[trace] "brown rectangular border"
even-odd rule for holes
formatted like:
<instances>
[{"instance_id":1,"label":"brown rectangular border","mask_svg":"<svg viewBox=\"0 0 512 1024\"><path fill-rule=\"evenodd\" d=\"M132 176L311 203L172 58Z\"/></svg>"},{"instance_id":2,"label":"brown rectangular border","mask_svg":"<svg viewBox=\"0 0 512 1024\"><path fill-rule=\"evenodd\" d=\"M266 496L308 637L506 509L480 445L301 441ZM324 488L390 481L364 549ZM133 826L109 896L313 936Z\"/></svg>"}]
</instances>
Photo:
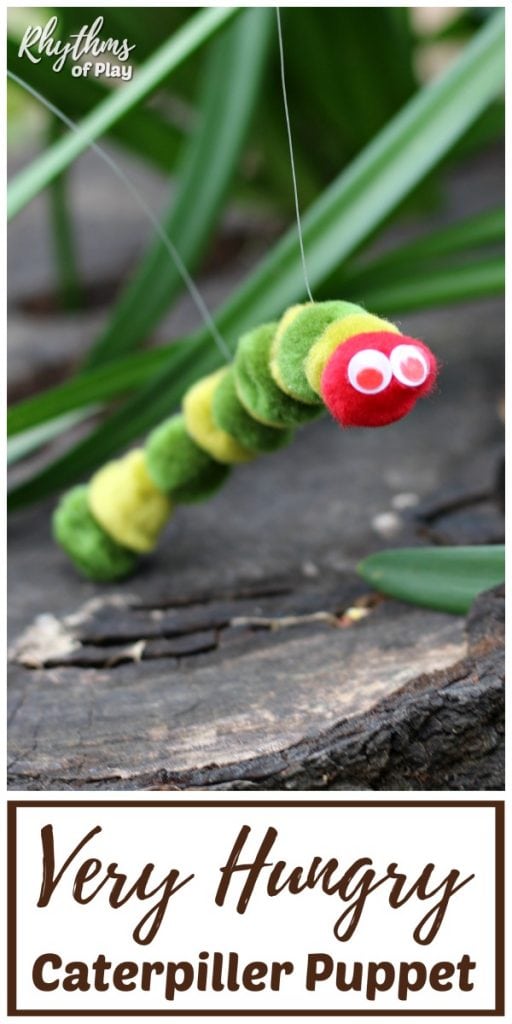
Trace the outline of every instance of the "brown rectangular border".
<instances>
[{"instance_id":1,"label":"brown rectangular border","mask_svg":"<svg viewBox=\"0 0 512 1024\"><path fill-rule=\"evenodd\" d=\"M505 948L504 927L505 858L504 801L484 800L297 800L191 800L187 799L161 800L16 800L7 802L7 1016L76 1017L268 1017L353 1017L504 1016L505 990ZM495 812L495 944L496 954L495 977L495 1005L493 1009L451 1010L352 1010L184 1010L18 1010L16 985L17 979L17 808L38 807L67 807L187 807L191 808L228 807L306 808L391 807L478 807L493 808Z\"/></svg>"}]
</instances>

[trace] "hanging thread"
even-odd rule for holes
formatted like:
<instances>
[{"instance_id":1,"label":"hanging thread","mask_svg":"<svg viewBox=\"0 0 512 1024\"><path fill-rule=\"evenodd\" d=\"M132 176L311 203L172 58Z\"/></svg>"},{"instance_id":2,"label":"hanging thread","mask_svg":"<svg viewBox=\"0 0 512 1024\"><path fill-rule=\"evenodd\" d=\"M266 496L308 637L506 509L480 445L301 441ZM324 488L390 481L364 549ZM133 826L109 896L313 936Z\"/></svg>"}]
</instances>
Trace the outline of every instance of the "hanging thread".
<instances>
[{"instance_id":1,"label":"hanging thread","mask_svg":"<svg viewBox=\"0 0 512 1024\"><path fill-rule=\"evenodd\" d=\"M285 118L287 130L294 197L298 234L304 280L307 294L310 301L314 302L308 276L302 231L298 192L297 180L294 157L291 124L288 105L285 74L285 67L283 39L280 12L280 8L276 7L277 28L279 47L281 79Z\"/></svg>"},{"instance_id":2,"label":"hanging thread","mask_svg":"<svg viewBox=\"0 0 512 1024\"><path fill-rule=\"evenodd\" d=\"M282 87L300 251L308 303L296 303L277 319L244 331L238 342L231 365L197 380L184 394L181 410L154 429L144 445L98 469L88 484L78 485L62 497L53 519L54 536L84 577L108 582L125 577L135 570L137 558L153 550L175 506L206 499L222 485L233 467L279 449L292 439L294 429L328 410L342 427L382 427L403 418L435 385L437 370L436 359L422 341L402 335L396 326L373 315L351 302L336 300L315 303L309 282L304 248L286 83L280 8L276 7ZM217 341L217 330L175 248L127 178L98 146L93 146L122 179L144 209L173 258ZM76 127L49 103L45 104L68 124Z\"/></svg>"},{"instance_id":3,"label":"hanging thread","mask_svg":"<svg viewBox=\"0 0 512 1024\"><path fill-rule=\"evenodd\" d=\"M226 362L230 362L232 357L228 347L217 327L200 292L185 265L176 247L163 228L160 222L130 179L122 169L97 142L91 140L88 145L110 168L123 183L151 223L155 231L174 264L199 314ZM71 130L76 132L80 131L79 126L43 95L17 75L8 69L7 76L30 94Z\"/></svg>"}]
</instances>

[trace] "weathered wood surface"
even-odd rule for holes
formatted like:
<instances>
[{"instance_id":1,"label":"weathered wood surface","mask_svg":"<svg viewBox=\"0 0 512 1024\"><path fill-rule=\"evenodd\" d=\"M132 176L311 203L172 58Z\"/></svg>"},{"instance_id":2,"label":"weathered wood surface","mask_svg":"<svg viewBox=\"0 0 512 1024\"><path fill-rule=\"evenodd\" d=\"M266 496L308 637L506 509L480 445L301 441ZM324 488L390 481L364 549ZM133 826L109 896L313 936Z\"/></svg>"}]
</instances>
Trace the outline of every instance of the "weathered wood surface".
<instances>
[{"instance_id":1,"label":"weathered wood surface","mask_svg":"<svg viewBox=\"0 0 512 1024\"><path fill-rule=\"evenodd\" d=\"M44 617L21 638L13 655L19 666L14 675L10 730L12 750L11 780L22 788L288 788L463 788L479 779L480 787L499 788L503 734L502 595L495 592L480 598L470 618L466 645L461 619L381 601L357 625L345 620L342 611L357 585L346 583L326 592L315 588L228 600L162 608L145 608L126 601L100 598L77 614L59 620Z\"/></svg>"},{"instance_id":2,"label":"weathered wood surface","mask_svg":"<svg viewBox=\"0 0 512 1024\"><path fill-rule=\"evenodd\" d=\"M9 785L18 789L193 788L397 789L500 788L503 784L503 706L502 597L483 597L466 627L463 619L375 598L353 570L360 556L387 545L492 542L503 539L503 518L498 484L502 454L502 426L498 411L502 393L503 316L500 303L488 302L402 318L403 329L428 341L444 363L439 391L406 421L381 431L341 433L326 419L300 431L292 447L235 472L223 492L203 506L179 509L156 555L128 584L99 588L78 578L50 541L51 502L14 516L10 527L9 606L11 649L9 697ZM37 324L41 349L56 317ZM356 606L368 613L357 621L349 610ZM77 332L91 329L77 318Z\"/></svg>"}]
</instances>

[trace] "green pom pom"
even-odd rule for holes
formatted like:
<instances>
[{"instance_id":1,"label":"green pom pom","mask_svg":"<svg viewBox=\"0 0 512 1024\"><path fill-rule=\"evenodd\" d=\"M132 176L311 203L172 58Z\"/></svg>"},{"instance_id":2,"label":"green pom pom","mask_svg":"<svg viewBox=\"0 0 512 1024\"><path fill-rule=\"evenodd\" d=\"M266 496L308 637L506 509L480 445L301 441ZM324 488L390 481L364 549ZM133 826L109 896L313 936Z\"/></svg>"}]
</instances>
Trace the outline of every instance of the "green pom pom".
<instances>
[{"instance_id":1,"label":"green pom pom","mask_svg":"<svg viewBox=\"0 0 512 1024\"><path fill-rule=\"evenodd\" d=\"M95 520L88 506L88 486L82 485L71 489L61 500L53 516L53 529L55 539L66 552L81 573L94 581L106 582L122 578L133 572L137 563L136 555L112 539Z\"/></svg>"},{"instance_id":2,"label":"green pom pom","mask_svg":"<svg viewBox=\"0 0 512 1024\"><path fill-rule=\"evenodd\" d=\"M238 442L251 451L259 453L271 452L280 448L287 444L293 436L291 430L266 426L251 417L240 402L236 391L233 368L229 367L225 372L214 393L212 410L214 418L218 426L234 437Z\"/></svg>"},{"instance_id":3,"label":"green pom pom","mask_svg":"<svg viewBox=\"0 0 512 1024\"><path fill-rule=\"evenodd\" d=\"M266 425L276 427L294 427L318 417L324 410L324 406L306 405L296 401L280 390L270 373L270 352L277 324L269 322L243 335L238 344L234 365L235 385L239 399L251 417Z\"/></svg>"},{"instance_id":4,"label":"green pom pom","mask_svg":"<svg viewBox=\"0 0 512 1024\"><path fill-rule=\"evenodd\" d=\"M230 472L230 467L216 461L195 443L186 431L184 417L179 414L165 421L150 434L145 449L146 463L149 474L156 485L163 493L171 495L174 501L185 503L199 501L208 497L220 487Z\"/></svg>"},{"instance_id":5,"label":"green pom pom","mask_svg":"<svg viewBox=\"0 0 512 1024\"><path fill-rule=\"evenodd\" d=\"M316 405L321 400L310 385L305 374L304 362L312 346L318 339L329 324L350 314L364 312L362 308L352 303L339 301L329 301L303 306L273 345L271 360L271 372L278 385L289 395L299 401Z\"/></svg>"}]
</instances>

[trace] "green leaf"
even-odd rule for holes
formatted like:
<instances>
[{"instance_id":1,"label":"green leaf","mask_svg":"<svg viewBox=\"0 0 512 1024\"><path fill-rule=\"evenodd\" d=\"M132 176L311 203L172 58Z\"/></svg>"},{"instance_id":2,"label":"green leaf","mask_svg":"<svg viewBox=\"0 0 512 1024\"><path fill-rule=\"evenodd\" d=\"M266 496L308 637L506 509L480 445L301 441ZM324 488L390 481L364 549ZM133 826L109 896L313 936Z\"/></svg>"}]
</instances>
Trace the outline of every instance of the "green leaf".
<instances>
[{"instance_id":1,"label":"green leaf","mask_svg":"<svg viewBox=\"0 0 512 1024\"><path fill-rule=\"evenodd\" d=\"M80 155L90 144L110 130L112 126L155 91L181 63L239 13L239 8L206 8L193 15L180 30L163 44L140 68L131 81L121 89L113 90L109 96L83 119L76 132L72 132L55 144L16 176L8 188L7 208L9 218L16 214Z\"/></svg>"},{"instance_id":2,"label":"green leaf","mask_svg":"<svg viewBox=\"0 0 512 1024\"><path fill-rule=\"evenodd\" d=\"M505 105L503 97L498 97L474 123L457 144L450 155L450 163L459 162L480 151L484 150L497 142L502 143L505 125Z\"/></svg>"},{"instance_id":3,"label":"green leaf","mask_svg":"<svg viewBox=\"0 0 512 1024\"><path fill-rule=\"evenodd\" d=\"M93 403L105 402L117 396L137 389L160 368L171 364L177 353L189 347L189 342L185 340L110 362L104 366L78 374L68 381L23 400L8 408L7 419L8 435L12 436L27 431L48 420L52 420L67 412L85 407Z\"/></svg>"},{"instance_id":4,"label":"green leaf","mask_svg":"<svg viewBox=\"0 0 512 1024\"><path fill-rule=\"evenodd\" d=\"M210 237L238 162L261 86L274 14L270 8L254 8L245 11L216 42L211 54L203 87L200 120L186 151L177 191L163 220L163 228L172 240L187 268L194 269ZM134 278L123 293L105 330L93 348L87 365L92 366L127 351L148 336L184 284L162 241L158 239L151 246L139 266Z\"/></svg>"},{"instance_id":5,"label":"green leaf","mask_svg":"<svg viewBox=\"0 0 512 1024\"><path fill-rule=\"evenodd\" d=\"M101 32L102 38L126 38L130 44L136 43L135 48L130 55L130 60L140 63L159 46L163 38L172 34L181 26L190 14L189 9L182 7L133 7L125 5L121 7L73 7L59 7L57 12L62 28L62 34L66 37L73 32L77 32L86 24L91 25L98 17L102 17L103 23Z\"/></svg>"},{"instance_id":6,"label":"green leaf","mask_svg":"<svg viewBox=\"0 0 512 1024\"><path fill-rule=\"evenodd\" d=\"M77 479L94 469L100 460L107 459L131 441L141 435L174 410L184 389L194 383L197 378L210 372L218 365L218 354L215 349L196 340L190 341L179 347L175 345L168 359L172 367L162 378L162 387L156 388L152 382L139 390L136 396L124 407L116 412L88 436L29 480L13 489L9 498L11 510L41 499L61 488L64 482ZM127 418L126 411L129 406L130 413Z\"/></svg>"},{"instance_id":7,"label":"green leaf","mask_svg":"<svg viewBox=\"0 0 512 1024\"><path fill-rule=\"evenodd\" d=\"M343 282L373 284L384 276L396 280L396 270L418 264L427 260L434 261L446 256L463 255L472 249L490 245L504 244L505 234L505 212L502 207L477 214L443 228L432 231L428 234L399 246L368 263L354 265L339 277Z\"/></svg>"},{"instance_id":8,"label":"green leaf","mask_svg":"<svg viewBox=\"0 0 512 1024\"><path fill-rule=\"evenodd\" d=\"M483 255L477 251L485 247L504 246L505 218L504 209L494 209L471 217L399 246L369 262L357 261L338 271L322 284L319 294L320 298L339 293L384 313L396 313L496 294L503 290L504 265L502 256Z\"/></svg>"},{"instance_id":9,"label":"green leaf","mask_svg":"<svg viewBox=\"0 0 512 1024\"><path fill-rule=\"evenodd\" d=\"M322 10L320 18L316 7L283 9L283 27L291 97L293 97L292 118L299 149L320 158L327 168L337 168L361 149L407 100L417 87L412 67L412 40L405 21L399 25L393 9L342 7ZM291 54L300 54L300 59L290 59Z\"/></svg>"},{"instance_id":10,"label":"green leaf","mask_svg":"<svg viewBox=\"0 0 512 1024\"><path fill-rule=\"evenodd\" d=\"M74 120L81 118L110 96L113 91L94 79L81 77L76 80L71 74L68 65L58 74L51 69L51 62L42 60L37 65L17 56L19 44L9 37L7 44L7 67ZM150 160L167 173L173 165L181 145L183 134L180 129L165 119L157 111L135 107L121 119L111 125L108 132L109 137L145 159Z\"/></svg>"},{"instance_id":11,"label":"green leaf","mask_svg":"<svg viewBox=\"0 0 512 1024\"><path fill-rule=\"evenodd\" d=\"M447 73L413 97L406 106L379 134L308 210L303 220L303 232L309 275L313 289L330 273L351 256L441 159L468 126L503 87L504 60L503 17L500 11L478 34ZM218 324L233 343L239 331L277 315L290 303L304 297L305 291L294 226L222 309L217 318Z\"/></svg>"},{"instance_id":12,"label":"green leaf","mask_svg":"<svg viewBox=\"0 0 512 1024\"><path fill-rule=\"evenodd\" d=\"M456 614L465 614L477 594L504 582L504 546L497 545L472 547L436 547L388 550L369 556L360 563L357 570L364 579L378 590L395 598L414 604Z\"/></svg>"},{"instance_id":13,"label":"green leaf","mask_svg":"<svg viewBox=\"0 0 512 1024\"><path fill-rule=\"evenodd\" d=\"M48 192L50 218L57 282L57 289L61 308L71 310L79 308L83 300L78 263L73 217L68 194L68 174L63 174L50 185ZM51 141L62 136L61 124L52 116L49 127L48 137Z\"/></svg>"},{"instance_id":14,"label":"green leaf","mask_svg":"<svg viewBox=\"0 0 512 1024\"><path fill-rule=\"evenodd\" d=\"M304 217L304 235L309 271L313 289L351 255L436 164L465 129L503 87L503 16L501 11L489 21L446 74L416 96L408 104L316 202ZM218 365L221 359L204 331L177 359L170 359L169 366L86 439L10 494L11 507L18 507L49 494L79 478L104 459L154 425L178 403L187 385ZM240 332L279 314L305 294L295 228L291 229L217 315L217 323L233 349Z\"/></svg>"},{"instance_id":15,"label":"green leaf","mask_svg":"<svg viewBox=\"0 0 512 1024\"><path fill-rule=\"evenodd\" d=\"M350 290L350 298L361 301L366 308L378 310L379 314L400 313L463 301L470 301L503 293L505 284L505 266L503 257L493 257L477 259L459 266L444 266L424 267L414 265L397 275L397 280L366 287L360 282Z\"/></svg>"},{"instance_id":16,"label":"green leaf","mask_svg":"<svg viewBox=\"0 0 512 1024\"><path fill-rule=\"evenodd\" d=\"M11 465L19 461L43 446L61 434L97 411L95 407L90 407L84 412L75 412L49 420L42 425L18 435L8 441L7 448L7 464Z\"/></svg>"}]
</instances>

